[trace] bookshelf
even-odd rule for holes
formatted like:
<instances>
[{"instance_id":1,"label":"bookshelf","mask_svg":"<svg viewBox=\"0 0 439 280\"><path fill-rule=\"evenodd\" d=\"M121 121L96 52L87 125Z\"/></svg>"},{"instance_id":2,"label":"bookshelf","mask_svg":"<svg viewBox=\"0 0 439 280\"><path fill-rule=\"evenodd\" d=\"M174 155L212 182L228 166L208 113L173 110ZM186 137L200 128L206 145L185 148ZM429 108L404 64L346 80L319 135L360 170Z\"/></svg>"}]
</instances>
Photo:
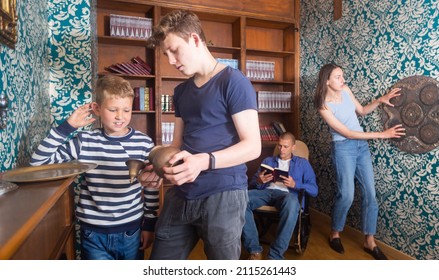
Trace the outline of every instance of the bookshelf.
<instances>
[{"instance_id":1,"label":"bookshelf","mask_svg":"<svg viewBox=\"0 0 439 280\"><path fill-rule=\"evenodd\" d=\"M259 114L260 125L269 125L274 121L283 123L287 130L293 132L300 140L299 109L299 0L250 0L237 1L227 0L221 1L205 0L202 5L196 0L143 1L139 0L97 0L97 42L98 58L97 67L98 75L108 74L105 68L113 64L130 61L132 57L138 56L149 64L152 70L150 75L122 75L135 87L151 87L154 91L154 110L146 111L134 111L131 124L134 128L144 132L151 136L157 145L162 144L164 129L174 118L173 112L168 109L163 111L161 95L172 96L174 88L187 78L170 65L159 49L153 50L147 48L144 40L136 38L123 38L110 36L110 14L126 16L151 18L154 26L163 15L174 9L189 9L195 12L202 22L210 51L216 58L236 60L239 69L246 74L251 61L261 61L272 66L271 73L264 78L250 76L256 92L260 91L266 93L291 92L288 109L261 110ZM276 141L263 141L262 158L272 153ZM249 174L261 163L259 159L249 163Z\"/></svg>"}]
</instances>

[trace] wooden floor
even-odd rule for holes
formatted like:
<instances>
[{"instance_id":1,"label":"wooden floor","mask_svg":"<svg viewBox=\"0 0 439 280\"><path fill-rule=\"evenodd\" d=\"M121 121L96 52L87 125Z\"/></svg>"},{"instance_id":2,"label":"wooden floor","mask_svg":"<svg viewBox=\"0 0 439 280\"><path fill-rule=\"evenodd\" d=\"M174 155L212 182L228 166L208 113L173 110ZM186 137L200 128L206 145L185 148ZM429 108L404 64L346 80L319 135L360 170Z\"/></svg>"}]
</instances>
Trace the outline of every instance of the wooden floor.
<instances>
[{"instance_id":1,"label":"wooden floor","mask_svg":"<svg viewBox=\"0 0 439 280\"><path fill-rule=\"evenodd\" d=\"M286 260L373 260L372 256L363 251L363 244L364 238L362 234L358 231L348 227L342 232L341 237L345 252L344 254L340 254L332 250L328 244L328 237L330 229L330 218L327 216L311 209L311 216L312 228L308 245L305 251L302 255L298 255L293 249L289 249L284 256ZM412 258L378 241L377 244L390 260L412 260ZM202 242L200 241L192 252L189 257L190 260L205 260L206 256L204 255ZM246 259L248 255L244 248L240 259ZM268 250L268 245L263 245L264 248L263 255L265 258ZM145 251L145 258L148 259L149 257L150 250Z\"/></svg>"}]
</instances>

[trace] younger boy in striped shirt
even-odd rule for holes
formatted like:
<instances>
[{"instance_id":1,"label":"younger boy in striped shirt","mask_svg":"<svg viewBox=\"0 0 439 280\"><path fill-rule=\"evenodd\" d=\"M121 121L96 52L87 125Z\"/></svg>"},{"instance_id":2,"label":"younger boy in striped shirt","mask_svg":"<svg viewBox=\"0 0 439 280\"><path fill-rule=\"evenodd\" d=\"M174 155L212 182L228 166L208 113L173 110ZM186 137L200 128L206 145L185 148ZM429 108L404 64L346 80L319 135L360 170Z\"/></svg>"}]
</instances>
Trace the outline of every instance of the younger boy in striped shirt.
<instances>
[{"instance_id":1,"label":"younger boy in striped shirt","mask_svg":"<svg viewBox=\"0 0 439 280\"><path fill-rule=\"evenodd\" d=\"M40 165L67 162L74 160L97 163L97 168L85 172L83 181L80 186L79 199L76 208L76 217L80 220L81 230L81 259L136 259L140 251L150 246L154 237L154 229L159 205L158 192L159 183L151 183L143 188L137 179L131 183L128 168L125 163L129 159L136 159L146 161L154 144L150 137L128 126L132 117L133 90L129 82L120 77L109 75L101 78L97 81L95 92L95 102L84 105L75 110L69 118L58 126L51 129L49 134L41 143L32 156L31 165L36 166ZM71 134L81 127L89 125L96 120L90 117L91 111L100 118L102 128L79 132L71 138ZM148 175L142 175L152 182L158 182L158 176L151 170Z\"/></svg>"}]
</instances>

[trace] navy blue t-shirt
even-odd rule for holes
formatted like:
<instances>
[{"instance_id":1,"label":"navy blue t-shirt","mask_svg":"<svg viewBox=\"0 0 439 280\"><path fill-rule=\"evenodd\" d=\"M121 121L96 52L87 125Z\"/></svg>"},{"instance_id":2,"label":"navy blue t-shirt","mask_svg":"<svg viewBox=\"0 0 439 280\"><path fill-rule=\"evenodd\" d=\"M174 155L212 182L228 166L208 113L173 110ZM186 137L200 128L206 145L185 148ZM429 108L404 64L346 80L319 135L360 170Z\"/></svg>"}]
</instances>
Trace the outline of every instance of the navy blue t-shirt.
<instances>
[{"instance_id":1,"label":"navy blue t-shirt","mask_svg":"<svg viewBox=\"0 0 439 280\"><path fill-rule=\"evenodd\" d=\"M185 150L192 154L213 152L227 148L239 142L239 137L232 119L232 115L248 109L257 110L256 93L250 81L240 71L227 66L200 88L195 85L193 78L189 79L176 87L173 98L176 117L182 118L184 125L182 150ZM188 199L197 199L206 197L219 192L234 189L247 189L246 164L241 164L233 167L202 171L194 182L178 186L179 194Z\"/></svg>"}]
</instances>

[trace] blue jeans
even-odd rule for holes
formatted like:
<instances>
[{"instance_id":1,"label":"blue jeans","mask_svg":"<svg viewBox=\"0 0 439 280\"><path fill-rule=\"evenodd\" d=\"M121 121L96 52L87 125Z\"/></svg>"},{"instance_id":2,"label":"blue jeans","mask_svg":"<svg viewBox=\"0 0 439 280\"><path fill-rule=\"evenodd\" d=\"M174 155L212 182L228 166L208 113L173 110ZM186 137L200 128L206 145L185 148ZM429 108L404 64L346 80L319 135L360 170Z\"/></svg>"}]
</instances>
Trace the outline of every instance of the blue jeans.
<instances>
[{"instance_id":1,"label":"blue jeans","mask_svg":"<svg viewBox=\"0 0 439 280\"><path fill-rule=\"evenodd\" d=\"M363 140L349 140L345 140L332 142L332 158L336 172L337 182L336 200L333 208L332 219L332 230L339 232L343 230L346 220L347 214L353 202L355 185L354 178L358 180L362 192L361 215L362 232L366 235L374 235L376 231L378 211L378 206L376 198L374 179L374 175L371 157L367 141Z\"/></svg>"},{"instance_id":2,"label":"blue jeans","mask_svg":"<svg viewBox=\"0 0 439 280\"><path fill-rule=\"evenodd\" d=\"M118 233L109 233L111 234L97 232L86 229L81 230L81 259L88 260L135 260L139 258L139 251L141 230L140 229Z\"/></svg>"},{"instance_id":3,"label":"blue jeans","mask_svg":"<svg viewBox=\"0 0 439 280\"><path fill-rule=\"evenodd\" d=\"M241 251L241 234L244 223L244 217L245 209L248 199L247 190L232 190L218 193L202 199L187 200L177 195L176 190L177 186L168 190L166 194L163 208L160 213L156 226L155 237L150 259L157 260L165 259L172 260L185 260L188 256L201 237L204 244L204 251L208 259L223 260L239 259Z\"/></svg>"},{"instance_id":4,"label":"blue jeans","mask_svg":"<svg viewBox=\"0 0 439 280\"><path fill-rule=\"evenodd\" d=\"M288 248L297 220L300 208L300 204L297 192L287 192L279 190L268 189L260 190L253 189L248 192L249 202L247 206L245 217L245 223L242 234L243 244L244 248L250 253L257 253L262 252L262 248L259 243L259 237L253 214L253 210L261 206L266 205L275 206L279 211L279 219L276 240L271 245L268 254L268 259L282 259L285 252Z\"/></svg>"}]
</instances>

